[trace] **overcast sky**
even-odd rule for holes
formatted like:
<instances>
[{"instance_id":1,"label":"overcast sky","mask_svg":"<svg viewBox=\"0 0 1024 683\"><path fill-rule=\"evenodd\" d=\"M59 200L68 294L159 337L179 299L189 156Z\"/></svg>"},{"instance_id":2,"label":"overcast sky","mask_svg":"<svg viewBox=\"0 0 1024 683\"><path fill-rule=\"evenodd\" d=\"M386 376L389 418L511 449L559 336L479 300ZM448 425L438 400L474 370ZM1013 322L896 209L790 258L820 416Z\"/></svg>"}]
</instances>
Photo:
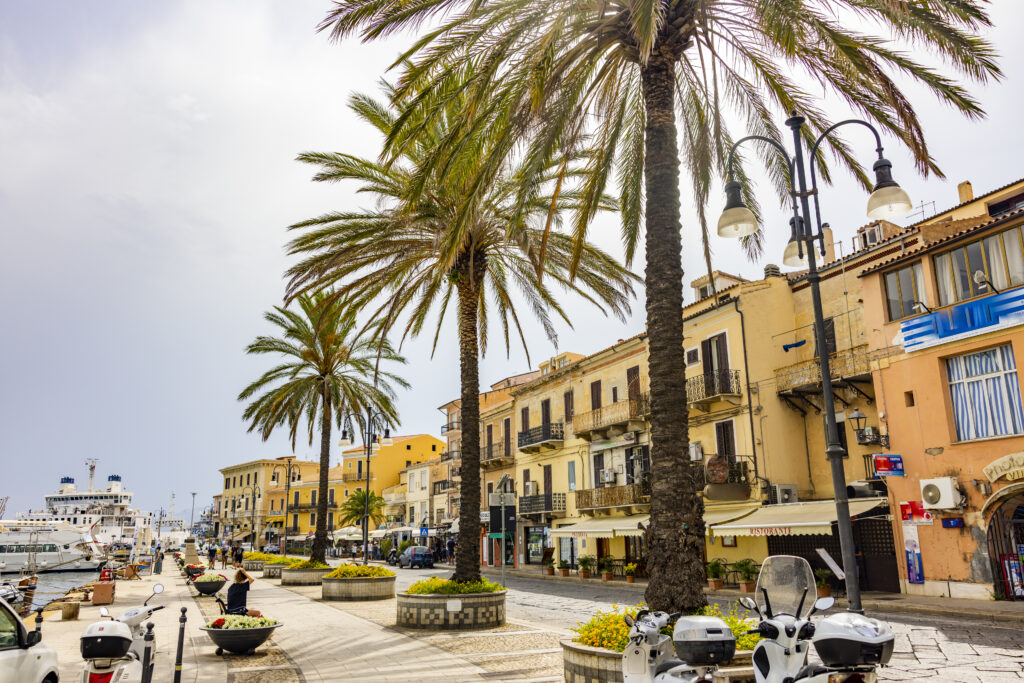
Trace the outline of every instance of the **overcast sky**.
<instances>
[{"instance_id":1,"label":"overcast sky","mask_svg":"<svg viewBox=\"0 0 1024 683\"><path fill-rule=\"evenodd\" d=\"M379 140L346 110L346 98L354 91L375 92L376 81L404 43L331 45L313 30L329 6L327 0L145 1L8 0L0 4L0 290L4 323L0 341L0 495L11 497L7 514L37 507L65 473L85 483L85 458L99 457L98 476L119 472L143 509L167 507L172 490L187 517L191 491L198 491L197 510L220 488L217 468L246 460L287 455L291 446L281 437L265 443L245 431L236 394L268 366L242 352L255 335L269 331L260 315L281 300L287 224L327 211L362 206L367 200L344 186L314 185L294 157L306 150L377 154ZM992 8L1005 80L975 90L990 116L971 124L910 88L946 181L914 176L906 154L891 145L894 173L915 201L934 201L938 209L956 203L956 182L970 178L977 194L1021 177L1022 109L1024 8L1005 0ZM403 433L440 432L438 406L459 394L454 326L431 359L429 338L407 344L409 390L399 398ZM572 305L575 329L561 326L557 350L534 324L530 329L532 364L559 351L592 352L642 329L643 305L639 300L628 324L604 318L578 301ZM715 266L758 278L766 262L778 263L789 232L785 216L769 198L767 258L751 264L734 244L715 241ZM845 176L823 194L824 217L847 244L864 217L865 195ZM483 385L529 368L518 348L509 359L496 346L480 366ZM594 232L602 246L619 254L615 218L606 218ZM698 249L683 253L688 280L703 273ZM846 138L869 164L873 145L854 133ZM310 448L300 444L299 457L311 457ZM684 230L694 227L684 208Z\"/></svg>"}]
</instances>

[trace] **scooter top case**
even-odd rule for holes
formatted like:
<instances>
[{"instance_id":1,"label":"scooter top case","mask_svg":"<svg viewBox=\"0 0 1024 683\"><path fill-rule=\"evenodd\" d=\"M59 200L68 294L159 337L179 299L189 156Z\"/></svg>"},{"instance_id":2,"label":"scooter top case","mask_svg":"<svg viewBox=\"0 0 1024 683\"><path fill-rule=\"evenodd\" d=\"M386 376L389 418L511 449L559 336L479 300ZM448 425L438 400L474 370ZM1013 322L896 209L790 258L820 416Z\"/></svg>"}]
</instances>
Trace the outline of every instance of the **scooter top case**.
<instances>
[{"instance_id":1,"label":"scooter top case","mask_svg":"<svg viewBox=\"0 0 1024 683\"><path fill-rule=\"evenodd\" d=\"M828 667L838 668L887 664L891 657L894 645L894 635L890 627L884 622L854 613L844 612L827 616L818 623L812 641L816 650L824 665Z\"/></svg>"},{"instance_id":2,"label":"scooter top case","mask_svg":"<svg viewBox=\"0 0 1024 683\"><path fill-rule=\"evenodd\" d=\"M732 659L735 653L735 637L727 624L719 618L707 616L684 616L677 619L673 632L673 645L677 656L691 666L705 666L724 663Z\"/></svg>"},{"instance_id":3,"label":"scooter top case","mask_svg":"<svg viewBox=\"0 0 1024 683\"><path fill-rule=\"evenodd\" d=\"M83 659L118 659L124 656L129 650L132 643L132 631L127 625L117 621L106 620L93 623L87 627L80 638L80 648Z\"/></svg>"}]
</instances>

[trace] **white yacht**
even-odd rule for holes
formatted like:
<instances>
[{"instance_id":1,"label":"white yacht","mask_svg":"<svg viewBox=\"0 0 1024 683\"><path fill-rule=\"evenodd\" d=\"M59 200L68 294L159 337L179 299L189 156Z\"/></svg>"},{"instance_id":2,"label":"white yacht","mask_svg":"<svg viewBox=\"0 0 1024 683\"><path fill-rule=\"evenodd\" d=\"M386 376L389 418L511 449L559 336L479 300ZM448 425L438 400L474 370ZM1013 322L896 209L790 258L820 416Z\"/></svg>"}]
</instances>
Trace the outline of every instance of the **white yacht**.
<instances>
[{"instance_id":1,"label":"white yacht","mask_svg":"<svg viewBox=\"0 0 1024 683\"><path fill-rule=\"evenodd\" d=\"M83 530L65 522L47 521L0 520L0 574L36 573L58 571L80 571L97 569L106 559L103 549L85 534Z\"/></svg>"}]
</instances>

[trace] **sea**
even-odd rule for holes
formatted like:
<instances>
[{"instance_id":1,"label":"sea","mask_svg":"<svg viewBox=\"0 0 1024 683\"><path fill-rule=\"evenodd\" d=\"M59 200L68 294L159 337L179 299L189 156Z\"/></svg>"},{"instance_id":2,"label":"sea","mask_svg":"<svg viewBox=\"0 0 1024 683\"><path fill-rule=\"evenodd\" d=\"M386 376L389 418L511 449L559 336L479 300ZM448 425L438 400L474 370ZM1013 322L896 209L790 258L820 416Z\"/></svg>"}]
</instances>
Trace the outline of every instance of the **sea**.
<instances>
[{"instance_id":1,"label":"sea","mask_svg":"<svg viewBox=\"0 0 1024 683\"><path fill-rule=\"evenodd\" d=\"M38 574L39 579L33 601L33 609L43 607L51 601L64 597L68 590L84 585L98 578L98 570L89 570L87 571L45 572ZM13 574L0 576L0 581L16 583L19 577Z\"/></svg>"}]
</instances>

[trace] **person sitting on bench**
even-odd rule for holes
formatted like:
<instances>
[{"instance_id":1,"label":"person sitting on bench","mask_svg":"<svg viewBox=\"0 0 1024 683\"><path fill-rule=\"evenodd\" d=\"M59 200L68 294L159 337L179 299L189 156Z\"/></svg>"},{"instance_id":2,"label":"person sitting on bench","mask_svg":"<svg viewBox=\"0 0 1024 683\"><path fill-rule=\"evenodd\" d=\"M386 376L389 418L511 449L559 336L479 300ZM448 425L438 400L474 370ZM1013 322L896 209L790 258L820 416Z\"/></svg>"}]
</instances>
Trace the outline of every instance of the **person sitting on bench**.
<instances>
[{"instance_id":1,"label":"person sitting on bench","mask_svg":"<svg viewBox=\"0 0 1024 683\"><path fill-rule=\"evenodd\" d=\"M261 617L261 611L253 609L248 609L246 604L247 600L247 594L251 584L254 580L245 570L240 568L235 573L234 583L228 588L227 597L226 614L243 615L253 617Z\"/></svg>"}]
</instances>

